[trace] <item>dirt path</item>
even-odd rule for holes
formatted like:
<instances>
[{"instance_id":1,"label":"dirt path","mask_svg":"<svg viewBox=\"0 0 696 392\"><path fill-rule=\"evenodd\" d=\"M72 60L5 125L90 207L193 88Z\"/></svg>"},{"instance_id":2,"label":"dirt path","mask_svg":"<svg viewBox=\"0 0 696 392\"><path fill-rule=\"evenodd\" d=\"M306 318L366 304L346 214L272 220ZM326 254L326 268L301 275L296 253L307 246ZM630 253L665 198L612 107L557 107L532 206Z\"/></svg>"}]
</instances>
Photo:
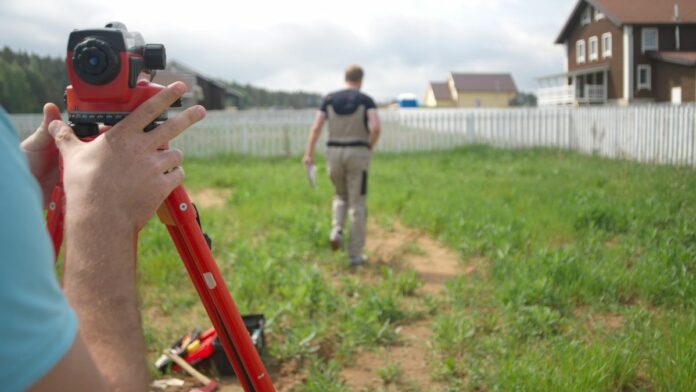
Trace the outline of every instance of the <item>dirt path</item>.
<instances>
[{"instance_id":1,"label":"dirt path","mask_svg":"<svg viewBox=\"0 0 696 392\"><path fill-rule=\"evenodd\" d=\"M427 235L405 227L397 221L388 230L372 223L368 227L368 239L366 252L369 257L369 265L357 274L369 285L374 278L375 266L386 265L397 270L414 270L423 284L411 299L413 307L422 307L422 299L427 295L439 297L446 281L460 274L468 275L483 267L484 260L470 260L466 265L460 262L458 255ZM351 391L369 391L378 389L385 391L411 391L442 390L444 385L431 377L432 371L430 357L431 315L415 320L410 320L399 326L399 339L397 344L359 353L355 356L354 365L345 367L341 372L341 376ZM267 368L278 391L290 391L304 382L304 371L292 363L267 363ZM204 190L195 194L195 201L204 207L214 207L221 204L230 195L229 191ZM244 391L234 377L224 377L220 383L220 392ZM195 383L193 379L186 377L187 385L182 388L168 388L167 391L186 391Z\"/></svg>"},{"instance_id":2,"label":"dirt path","mask_svg":"<svg viewBox=\"0 0 696 392\"><path fill-rule=\"evenodd\" d=\"M396 345L362 353L356 357L354 366L344 368L341 375L352 391L366 391L381 388L388 391L418 391L443 389L444 385L431 378L430 355L431 350L429 343L431 334L430 325L432 320L429 316L401 325L399 343ZM425 234L404 227L397 221L391 229L386 230L372 223L368 229L368 252L371 264L385 264L398 269L413 269L422 281L424 285L417 291L415 301L420 304L424 295L439 295L443 288L445 281L460 274L469 274L477 268L476 263L469 264L466 268L459 260L459 256ZM397 375L392 378L384 375L390 371L384 369L390 369Z\"/></svg>"}]
</instances>

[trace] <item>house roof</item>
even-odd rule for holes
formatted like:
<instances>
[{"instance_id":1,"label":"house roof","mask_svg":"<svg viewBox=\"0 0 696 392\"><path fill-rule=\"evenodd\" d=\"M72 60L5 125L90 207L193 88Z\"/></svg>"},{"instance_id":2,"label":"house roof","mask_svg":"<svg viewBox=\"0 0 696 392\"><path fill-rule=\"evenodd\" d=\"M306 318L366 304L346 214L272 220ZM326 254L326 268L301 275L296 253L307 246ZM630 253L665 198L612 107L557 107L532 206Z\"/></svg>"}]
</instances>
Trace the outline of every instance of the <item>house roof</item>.
<instances>
[{"instance_id":1,"label":"house roof","mask_svg":"<svg viewBox=\"0 0 696 392\"><path fill-rule=\"evenodd\" d=\"M696 66L696 52L691 51L691 52L662 51L660 52L649 52L649 56L657 60L681 65L692 66Z\"/></svg>"},{"instance_id":2,"label":"house roof","mask_svg":"<svg viewBox=\"0 0 696 392\"><path fill-rule=\"evenodd\" d=\"M510 74L508 73L494 74L472 73L455 73L451 73L451 77L454 82L455 89L459 92L517 92L516 86Z\"/></svg>"},{"instance_id":3,"label":"house roof","mask_svg":"<svg viewBox=\"0 0 696 392\"><path fill-rule=\"evenodd\" d=\"M430 82L430 86L433 92L435 100L440 101L449 101L453 100L449 86L448 82Z\"/></svg>"},{"instance_id":4,"label":"house roof","mask_svg":"<svg viewBox=\"0 0 696 392\"><path fill-rule=\"evenodd\" d=\"M161 85L166 86L177 81L180 81L186 84L187 88L187 94L191 94L196 84L195 74L186 73L178 72L174 72L167 70L156 71L153 82L157 83Z\"/></svg>"},{"instance_id":5,"label":"house roof","mask_svg":"<svg viewBox=\"0 0 696 392\"><path fill-rule=\"evenodd\" d=\"M155 77L158 83L166 85L177 80L182 80L189 88L189 92L196 83L195 78L197 77L205 80L209 83L224 91L228 94L240 97L245 95L239 91L228 86L222 81L208 77L193 69L192 68L177 61L172 60L167 62L165 70L157 72Z\"/></svg>"},{"instance_id":6,"label":"house roof","mask_svg":"<svg viewBox=\"0 0 696 392\"><path fill-rule=\"evenodd\" d=\"M600 11L617 26L636 24L664 24L687 23L696 23L696 1L689 0L579 0L569 17L556 40L557 44L562 44L575 26L574 22L588 3ZM678 9L678 18L674 15Z\"/></svg>"}]
</instances>

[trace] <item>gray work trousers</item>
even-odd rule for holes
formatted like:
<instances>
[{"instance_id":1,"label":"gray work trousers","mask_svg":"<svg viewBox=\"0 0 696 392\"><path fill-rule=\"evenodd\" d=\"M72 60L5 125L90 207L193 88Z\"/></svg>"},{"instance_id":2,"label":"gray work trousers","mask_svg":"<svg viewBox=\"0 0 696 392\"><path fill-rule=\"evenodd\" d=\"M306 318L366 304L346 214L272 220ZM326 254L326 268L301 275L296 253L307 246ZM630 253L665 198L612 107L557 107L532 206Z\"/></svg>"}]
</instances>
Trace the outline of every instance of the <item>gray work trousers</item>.
<instances>
[{"instance_id":1,"label":"gray work trousers","mask_svg":"<svg viewBox=\"0 0 696 392\"><path fill-rule=\"evenodd\" d=\"M366 147L327 147L327 164L330 177L335 189L335 194L332 207L332 229L343 229L347 211L350 216L350 227L348 247L349 256L354 257L362 255L365 242L367 212L366 207L368 172L371 155L371 151Z\"/></svg>"}]
</instances>

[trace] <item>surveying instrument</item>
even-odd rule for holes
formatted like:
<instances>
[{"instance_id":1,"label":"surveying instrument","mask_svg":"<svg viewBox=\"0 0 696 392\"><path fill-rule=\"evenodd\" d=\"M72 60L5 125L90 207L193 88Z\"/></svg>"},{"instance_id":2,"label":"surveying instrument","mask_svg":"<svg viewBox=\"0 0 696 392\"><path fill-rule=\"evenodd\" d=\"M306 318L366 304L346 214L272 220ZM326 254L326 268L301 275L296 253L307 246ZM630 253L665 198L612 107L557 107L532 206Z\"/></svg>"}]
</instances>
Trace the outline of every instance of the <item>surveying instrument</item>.
<instances>
[{"instance_id":1,"label":"surveying instrument","mask_svg":"<svg viewBox=\"0 0 696 392\"><path fill-rule=\"evenodd\" d=\"M70 124L78 137L84 141L91 141L100 135L99 124L115 125L142 103L161 91L164 87L139 78L142 72L151 74L156 70L166 68L166 51L162 44L146 44L139 33L128 31L124 24L113 22L100 29L74 30L69 37L66 64L71 85L67 87L65 95ZM216 331L225 353L245 391L265 392L275 391L271 381L211 253L210 240L202 231L197 210L189 198L185 189L181 185L172 191L157 211L158 217L166 227L183 262L207 313ZM47 215L47 226L57 258L63 240L65 196L62 183L63 169L61 162L59 181L53 191ZM143 131L148 132L167 119L166 111Z\"/></svg>"}]
</instances>

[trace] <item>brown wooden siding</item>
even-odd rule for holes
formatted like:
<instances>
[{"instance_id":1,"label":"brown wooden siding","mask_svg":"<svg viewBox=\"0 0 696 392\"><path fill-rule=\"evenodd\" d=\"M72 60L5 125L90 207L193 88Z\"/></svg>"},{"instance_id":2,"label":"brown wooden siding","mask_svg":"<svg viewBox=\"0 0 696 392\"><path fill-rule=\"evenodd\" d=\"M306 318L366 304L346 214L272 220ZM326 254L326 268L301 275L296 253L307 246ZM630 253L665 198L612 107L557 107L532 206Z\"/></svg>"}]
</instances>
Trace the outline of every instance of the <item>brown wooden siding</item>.
<instances>
[{"instance_id":1,"label":"brown wooden siding","mask_svg":"<svg viewBox=\"0 0 696 392\"><path fill-rule=\"evenodd\" d=\"M633 97L636 99L655 99L656 69L656 61L652 60L647 54L642 52L642 32L643 28L657 28L657 26L651 25L633 25L633 90L634 92ZM651 90L642 89L638 89L638 65L651 65ZM660 51L668 42L668 38L669 32L664 28L658 28L658 43ZM672 41L674 41L674 33L672 30Z\"/></svg>"},{"instance_id":2,"label":"brown wooden siding","mask_svg":"<svg viewBox=\"0 0 696 392\"><path fill-rule=\"evenodd\" d=\"M696 101L696 67L691 67L668 63L661 62L657 64L655 73L656 77L653 81L653 88L656 102L671 102L671 89L674 87L682 87L682 102L692 102Z\"/></svg>"},{"instance_id":3,"label":"brown wooden siding","mask_svg":"<svg viewBox=\"0 0 696 392\"><path fill-rule=\"evenodd\" d=\"M651 59L645 54L641 52L642 44L642 28L658 28L658 51L675 51L676 47L675 26L661 26L639 25L633 26L634 44L634 64L648 64ZM679 33L681 37L683 34Z\"/></svg>"},{"instance_id":4,"label":"brown wooden siding","mask_svg":"<svg viewBox=\"0 0 696 392\"><path fill-rule=\"evenodd\" d=\"M660 84L672 79L672 75L662 75L663 72L674 71L674 67L668 67L663 63L650 58L646 53L642 53L642 29L653 27L658 29L658 51L676 51L676 41L675 26L636 25L633 27L634 43L634 97L638 99L654 99L659 102L671 100L671 95L664 96L665 89L667 89L667 94L671 94L671 86L662 85ZM680 46L682 51L687 50L692 47L696 48L696 38L692 38L696 31L696 26L690 25L684 25L680 27ZM647 64L651 66L651 90L638 90L638 65ZM683 94L686 94L687 89L683 87ZM681 77L681 73L674 76L675 77Z\"/></svg>"},{"instance_id":5,"label":"brown wooden siding","mask_svg":"<svg viewBox=\"0 0 696 392\"><path fill-rule=\"evenodd\" d=\"M606 18L596 21L593 19L589 25L581 26L579 18L575 21L576 27L569 36L569 41L567 42L568 52L568 67L570 72L587 68L592 68L607 64L609 65L608 91L607 93L608 99L618 99L623 97L623 65L622 61L623 53L623 35L622 30ZM602 34L608 32L612 34L612 56L609 58L602 58ZM597 36L598 41L599 59L591 61L589 59L589 37ZM581 39L585 41L586 54L584 63L578 64L576 61L576 42Z\"/></svg>"},{"instance_id":6,"label":"brown wooden siding","mask_svg":"<svg viewBox=\"0 0 696 392\"><path fill-rule=\"evenodd\" d=\"M696 51L696 25L680 25L680 47L682 51Z\"/></svg>"},{"instance_id":7,"label":"brown wooden siding","mask_svg":"<svg viewBox=\"0 0 696 392\"><path fill-rule=\"evenodd\" d=\"M676 41L675 26L658 26L658 31L659 51L676 51Z\"/></svg>"}]
</instances>

